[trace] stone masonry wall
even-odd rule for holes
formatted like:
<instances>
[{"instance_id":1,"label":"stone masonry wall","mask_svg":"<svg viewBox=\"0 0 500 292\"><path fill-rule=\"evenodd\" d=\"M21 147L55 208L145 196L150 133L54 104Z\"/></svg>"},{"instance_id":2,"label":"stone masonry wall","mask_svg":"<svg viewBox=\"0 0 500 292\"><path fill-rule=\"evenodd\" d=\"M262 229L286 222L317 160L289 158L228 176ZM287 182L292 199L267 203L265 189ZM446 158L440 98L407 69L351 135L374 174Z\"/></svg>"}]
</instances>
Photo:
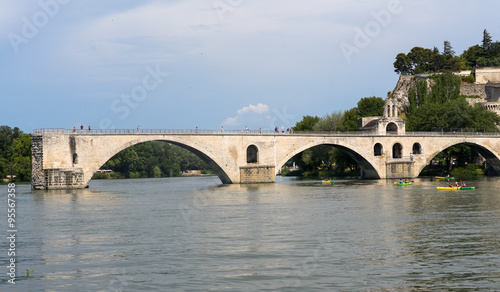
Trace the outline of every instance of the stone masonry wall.
<instances>
[{"instance_id":1,"label":"stone masonry wall","mask_svg":"<svg viewBox=\"0 0 500 292\"><path fill-rule=\"evenodd\" d=\"M43 168L43 140L42 135L32 135L32 177L31 179L32 189L45 189L45 180Z\"/></svg>"},{"instance_id":2,"label":"stone masonry wall","mask_svg":"<svg viewBox=\"0 0 500 292\"><path fill-rule=\"evenodd\" d=\"M461 85L460 89L460 93L461 95L474 96L479 96L483 99L487 99L487 95L485 89L485 85L483 84L471 84L469 85Z\"/></svg>"},{"instance_id":3,"label":"stone masonry wall","mask_svg":"<svg viewBox=\"0 0 500 292\"><path fill-rule=\"evenodd\" d=\"M387 178L393 178L398 179L411 178L415 176L412 172L412 166L413 162L393 162L391 163L387 163L386 166L386 172Z\"/></svg>"},{"instance_id":4,"label":"stone masonry wall","mask_svg":"<svg viewBox=\"0 0 500 292\"><path fill-rule=\"evenodd\" d=\"M240 167L240 177L241 183L275 183L275 166L271 165L260 165L258 166L244 166Z\"/></svg>"}]
</instances>

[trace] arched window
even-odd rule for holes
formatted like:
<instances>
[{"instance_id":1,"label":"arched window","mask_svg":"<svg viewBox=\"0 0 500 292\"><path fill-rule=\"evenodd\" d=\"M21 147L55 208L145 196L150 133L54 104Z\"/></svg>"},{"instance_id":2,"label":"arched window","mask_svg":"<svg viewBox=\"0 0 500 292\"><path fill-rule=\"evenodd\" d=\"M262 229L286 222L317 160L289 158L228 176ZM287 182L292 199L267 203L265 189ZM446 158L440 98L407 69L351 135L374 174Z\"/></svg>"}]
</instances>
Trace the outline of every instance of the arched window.
<instances>
[{"instance_id":1,"label":"arched window","mask_svg":"<svg viewBox=\"0 0 500 292\"><path fill-rule=\"evenodd\" d=\"M381 156L383 152L383 148L382 144L378 143L377 142L374 146L374 156Z\"/></svg>"},{"instance_id":2,"label":"arched window","mask_svg":"<svg viewBox=\"0 0 500 292\"><path fill-rule=\"evenodd\" d=\"M398 143L395 143L393 146L392 152L393 154L393 158L402 158L402 153L403 153L402 149L402 145Z\"/></svg>"},{"instance_id":3,"label":"arched window","mask_svg":"<svg viewBox=\"0 0 500 292\"><path fill-rule=\"evenodd\" d=\"M254 145L249 145L247 149L247 163L257 163L258 161L258 148Z\"/></svg>"},{"instance_id":4,"label":"arched window","mask_svg":"<svg viewBox=\"0 0 500 292\"><path fill-rule=\"evenodd\" d=\"M412 149L412 153L415 155L421 154L421 145L418 143L414 143Z\"/></svg>"},{"instance_id":5,"label":"arched window","mask_svg":"<svg viewBox=\"0 0 500 292\"><path fill-rule=\"evenodd\" d=\"M398 128L396 124L392 122L390 123L386 126L386 133L389 134L397 134Z\"/></svg>"}]
</instances>

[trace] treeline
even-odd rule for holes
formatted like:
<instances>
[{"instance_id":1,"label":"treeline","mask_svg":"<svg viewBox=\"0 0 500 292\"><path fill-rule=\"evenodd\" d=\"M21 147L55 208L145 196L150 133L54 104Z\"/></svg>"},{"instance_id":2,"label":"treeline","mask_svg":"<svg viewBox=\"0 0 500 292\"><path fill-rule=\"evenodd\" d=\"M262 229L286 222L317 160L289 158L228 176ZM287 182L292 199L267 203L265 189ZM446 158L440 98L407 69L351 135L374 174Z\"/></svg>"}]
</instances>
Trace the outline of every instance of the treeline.
<instances>
[{"instance_id":1,"label":"treeline","mask_svg":"<svg viewBox=\"0 0 500 292\"><path fill-rule=\"evenodd\" d=\"M164 142L156 141L152 141L135 145L123 150L114 156L100 168L114 171L111 173L99 173L94 175L94 178L152 178L181 176L181 172L187 170L202 170L202 173L211 173L209 166L196 155L178 146Z\"/></svg>"},{"instance_id":2,"label":"treeline","mask_svg":"<svg viewBox=\"0 0 500 292\"><path fill-rule=\"evenodd\" d=\"M417 47L412 48L407 54L401 52L396 56L396 60L393 65L396 73L410 74L429 73L452 71L453 72L464 70L469 70L475 67L490 67L500 66L500 41L493 42L490 34L485 29L483 32L483 37L481 45L477 44L468 48L461 54L457 56L449 41L444 41L443 51L441 53L436 46L432 49Z\"/></svg>"},{"instance_id":3,"label":"treeline","mask_svg":"<svg viewBox=\"0 0 500 292\"><path fill-rule=\"evenodd\" d=\"M0 178L4 181L14 181L29 182L31 179L31 135L23 133L18 127L13 128L5 125L0 126Z\"/></svg>"}]
</instances>

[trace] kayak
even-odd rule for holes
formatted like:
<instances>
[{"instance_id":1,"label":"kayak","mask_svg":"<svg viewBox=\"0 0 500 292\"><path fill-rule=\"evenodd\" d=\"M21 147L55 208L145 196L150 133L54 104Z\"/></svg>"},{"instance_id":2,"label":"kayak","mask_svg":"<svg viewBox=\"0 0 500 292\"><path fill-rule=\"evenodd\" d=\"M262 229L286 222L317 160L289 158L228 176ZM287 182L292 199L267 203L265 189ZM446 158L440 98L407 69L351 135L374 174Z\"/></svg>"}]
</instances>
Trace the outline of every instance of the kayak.
<instances>
[{"instance_id":1,"label":"kayak","mask_svg":"<svg viewBox=\"0 0 500 292\"><path fill-rule=\"evenodd\" d=\"M437 187L437 190L473 190L476 188L474 187Z\"/></svg>"},{"instance_id":2,"label":"kayak","mask_svg":"<svg viewBox=\"0 0 500 292\"><path fill-rule=\"evenodd\" d=\"M335 181L333 180L323 180L322 183L325 184L333 183Z\"/></svg>"},{"instance_id":3,"label":"kayak","mask_svg":"<svg viewBox=\"0 0 500 292\"><path fill-rule=\"evenodd\" d=\"M438 180L454 180L454 177L444 177L436 176L435 178Z\"/></svg>"},{"instance_id":4,"label":"kayak","mask_svg":"<svg viewBox=\"0 0 500 292\"><path fill-rule=\"evenodd\" d=\"M412 182L405 182L401 183L397 182L394 182L395 185L400 186L405 186L412 185Z\"/></svg>"}]
</instances>

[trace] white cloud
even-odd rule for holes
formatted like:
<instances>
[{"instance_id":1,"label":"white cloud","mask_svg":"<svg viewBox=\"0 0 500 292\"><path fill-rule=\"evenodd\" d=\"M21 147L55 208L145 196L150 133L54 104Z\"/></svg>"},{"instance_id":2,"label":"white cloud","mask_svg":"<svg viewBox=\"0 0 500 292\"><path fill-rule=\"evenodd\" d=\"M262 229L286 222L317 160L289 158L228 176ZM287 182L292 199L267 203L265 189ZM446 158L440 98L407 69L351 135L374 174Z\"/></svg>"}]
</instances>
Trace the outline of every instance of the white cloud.
<instances>
[{"instance_id":1,"label":"white cloud","mask_svg":"<svg viewBox=\"0 0 500 292\"><path fill-rule=\"evenodd\" d=\"M262 117L262 115L268 112L270 108L265 104L259 103L256 105L249 104L249 106L242 108L238 110L236 116L228 118L223 122L223 125L233 126L237 126L241 125L245 122L252 124L254 123L255 116L257 116L261 119L263 118L267 119L267 117Z\"/></svg>"}]
</instances>

